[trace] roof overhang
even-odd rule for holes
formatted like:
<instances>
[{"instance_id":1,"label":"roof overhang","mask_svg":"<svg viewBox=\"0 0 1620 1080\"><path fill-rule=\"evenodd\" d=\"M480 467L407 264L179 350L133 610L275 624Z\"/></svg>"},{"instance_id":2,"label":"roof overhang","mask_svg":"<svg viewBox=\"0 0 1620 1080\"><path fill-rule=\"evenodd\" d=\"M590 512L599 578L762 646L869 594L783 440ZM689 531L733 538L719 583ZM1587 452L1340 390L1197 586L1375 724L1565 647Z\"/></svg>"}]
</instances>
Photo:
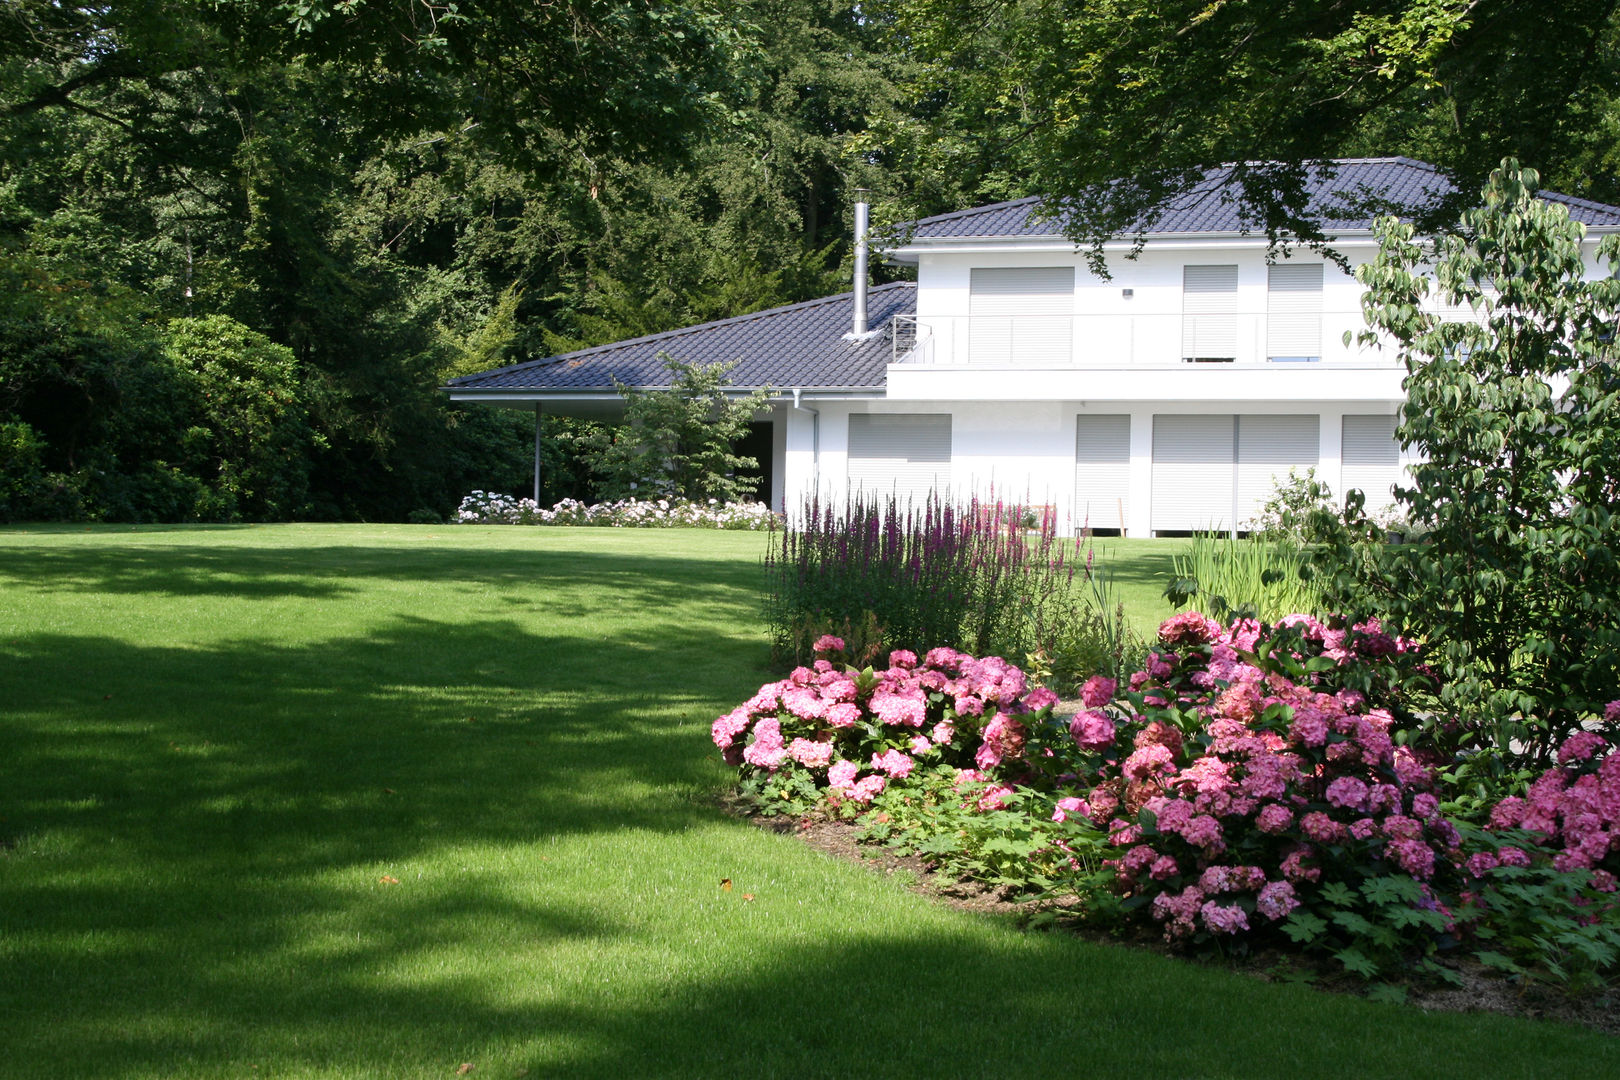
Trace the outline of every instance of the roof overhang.
<instances>
[{"instance_id":1,"label":"roof overhang","mask_svg":"<svg viewBox=\"0 0 1620 1080\"><path fill-rule=\"evenodd\" d=\"M541 388L471 388L449 386L440 388L453 401L474 403L490 407L532 411L537 404L546 413L587 418L616 419L624 414L624 398L612 388L591 388L576 390ZM837 400L881 400L887 395L884 387L798 387L800 399ZM743 398L763 388L768 392L768 400L772 405L793 403L793 387L725 387L724 391L728 397ZM644 390L663 390L669 387L637 387Z\"/></svg>"}]
</instances>

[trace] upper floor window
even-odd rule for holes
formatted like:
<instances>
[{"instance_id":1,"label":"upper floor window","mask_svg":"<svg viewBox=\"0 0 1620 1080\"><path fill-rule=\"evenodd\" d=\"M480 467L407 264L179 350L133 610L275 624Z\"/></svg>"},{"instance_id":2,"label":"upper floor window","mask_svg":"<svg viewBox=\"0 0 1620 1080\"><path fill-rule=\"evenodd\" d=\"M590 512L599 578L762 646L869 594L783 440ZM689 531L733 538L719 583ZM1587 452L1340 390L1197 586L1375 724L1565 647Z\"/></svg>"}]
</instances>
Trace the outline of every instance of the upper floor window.
<instances>
[{"instance_id":1,"label":"upper floor window","mask_svg":"<svg viewBox=\"0 0 1620 1080\"><path fill-rule=\"evenodd\" d=\"M1315 362L1322 358L1322 332L1323 263L1283 263L1268 266L1268 307L1266 325L1267 358L1274 362Z\"/></svg>"},{"instance_id":2,"label":"upper floor window","mask_svg":"<svg viewBox=\"0 0 1620 1080\"><path fill-rule=\"evenodd\" d=\"M976 363L1071 363L1073 358L1075 267L971 268L969 306L971 360Z\"/></svg>"},{"instance_id":3,"label":"upper floor window","mask_svg":"<svg viewBox=\"0 0 1620 1080\"><path fill-rule=\"evenodd\" d=\"M1237 265L1184 265L1182 337L1182 358L1189 362L1232 362L1237 355Z\"/></svg>"}]
</instances>

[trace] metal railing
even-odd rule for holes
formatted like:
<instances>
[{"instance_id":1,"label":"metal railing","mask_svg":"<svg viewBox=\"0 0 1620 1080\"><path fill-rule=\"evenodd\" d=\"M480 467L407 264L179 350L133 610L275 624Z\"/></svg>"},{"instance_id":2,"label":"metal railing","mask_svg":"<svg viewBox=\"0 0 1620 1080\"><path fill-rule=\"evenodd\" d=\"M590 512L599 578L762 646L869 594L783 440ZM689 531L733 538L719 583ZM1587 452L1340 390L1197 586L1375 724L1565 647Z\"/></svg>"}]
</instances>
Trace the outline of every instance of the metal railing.
<instances>
[{"instance_id":1,"label":"metal railing","mask_svg":"<svg viewBox=\"0 0 1620 1080\"><path fill-rule=\"evenodd\" d=\"M1065 367L1167 367L1191 363L1225 363L1244 365L1321 362L1394 367L1398 362L1395 351L1344 343L1345 333L1366 329L1361 310L1312 313L1118 314L998 317L906 314L894 316L889 327L893 364Z\"/></svg>"}]
</instances>

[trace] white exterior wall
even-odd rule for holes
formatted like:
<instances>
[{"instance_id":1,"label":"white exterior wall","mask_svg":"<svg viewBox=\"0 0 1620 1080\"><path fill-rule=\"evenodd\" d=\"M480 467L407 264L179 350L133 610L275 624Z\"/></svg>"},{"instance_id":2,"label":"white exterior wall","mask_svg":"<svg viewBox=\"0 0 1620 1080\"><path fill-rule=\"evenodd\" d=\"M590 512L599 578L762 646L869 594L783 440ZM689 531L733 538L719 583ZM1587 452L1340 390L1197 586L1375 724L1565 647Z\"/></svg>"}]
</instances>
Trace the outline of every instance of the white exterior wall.
<instances>
[{"instance_id":1,"label":"white exterior wall","mask_svg":"<svg viewBox=\"0 0 1620 1080\"><path fill-rule=\"evenodd\" d=\"M1265 360L1268 275L1264 241L1216 240L1155 241L1136 261L1110 251L1111 281L1089 273L1083 255L1064 243L1007 243L999 249L967 244L918 250L918 321L933 330L930 349L887 369L887 389L866 399L804 396L803 404L819 411L818 418L788 405L782 414L783 490L789 514L813 490L837 502L848 493L848 417L852 412L945 413L952 417L951 498L998 498L1057 506L1059 529L1072 532L1084 524L1085 509L1075 505L1076 416L1083 413L1130 415L1129 489L1122 526L1131 537L1152 535L1153 417L1158 414L1313 415L1318 418L1317 477L1343 497L1342 428L1344 415L1395 415L1402 404L1404 371L1392 349L1343 345L1343 335L1363 329L1360 285L1330 262L1323 269L1321 362L1271 363ZM994 364L974 364L968 355L971 270L975 267L1075 266L1073 354L1068 360L1020 361L1016 352ZM1192 364L1180 360L1185 265L1238 266L1238 363ZM1372 241L1352 239L1335 244L1353 265L1375 257ZM1118 508L1100 518L1092 508L1091 528L1119 528ZM1589 277L1604 276L1595 262L1596 236L1587 243ZM1298 250L1295 260L1322 261L1314 252Z\"/></svg>"},{"instance_id":2,"label":"white exterior wall","mask_svg":"<svg viewBox=\"0 0 1620 1080\"><path fill-rule=\"evenodd\" d=\"M1153 419L1156 414L1271 415L1311 414L1319 417L1317 476L1340 494L1340 443L1343 414L1394 414L1397 405L1387 400L1330 402L1233 401L1168 404L1140 399L1099 405L1079 400L982 402L942 401L897 402L883 400L818 402L820 441L819 486L811 446L812 416L788 409L785 480L789 493L818 491L836 504L848 495L848 417L853 413L943 413L951 415L952 436L951 499L962 503L972 498L1054 505L1060 531L1071 534L1087 524L1096 530L1121 528L1116 507L1091 508L1089 523L1086 508L1075 504L1076 417L1084 412L1130 415L1130 482L1122 525L1129 536L1152 536L1152 469ZM791 514L799 504L791 495L786 510Z\"/></svg>"}]
</instances>

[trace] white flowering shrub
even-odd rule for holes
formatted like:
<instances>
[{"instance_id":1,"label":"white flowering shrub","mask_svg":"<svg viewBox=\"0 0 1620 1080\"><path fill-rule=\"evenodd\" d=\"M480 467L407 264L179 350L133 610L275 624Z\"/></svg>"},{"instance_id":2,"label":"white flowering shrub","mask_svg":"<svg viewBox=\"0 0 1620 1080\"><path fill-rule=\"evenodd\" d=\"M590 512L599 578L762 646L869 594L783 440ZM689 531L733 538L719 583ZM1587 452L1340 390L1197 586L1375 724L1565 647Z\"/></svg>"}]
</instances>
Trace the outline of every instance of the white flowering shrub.
<instances>
[{"instance_id":1,"label":"white flowering shrub","mask_svg":"<svg viewBox=\"0 0 1620 1080\"><path fill-rule=\"evenodd\" d=\"M712 498L704 504L681 499L638 500L634 498L591 504L568 498L545 510L532 499L475 490L463 499L454 520L461 524L502 524L613 527L687 527L755 531L768 529L780 517L761 502L722 503Z\"/></svg>"}]
</instances>

